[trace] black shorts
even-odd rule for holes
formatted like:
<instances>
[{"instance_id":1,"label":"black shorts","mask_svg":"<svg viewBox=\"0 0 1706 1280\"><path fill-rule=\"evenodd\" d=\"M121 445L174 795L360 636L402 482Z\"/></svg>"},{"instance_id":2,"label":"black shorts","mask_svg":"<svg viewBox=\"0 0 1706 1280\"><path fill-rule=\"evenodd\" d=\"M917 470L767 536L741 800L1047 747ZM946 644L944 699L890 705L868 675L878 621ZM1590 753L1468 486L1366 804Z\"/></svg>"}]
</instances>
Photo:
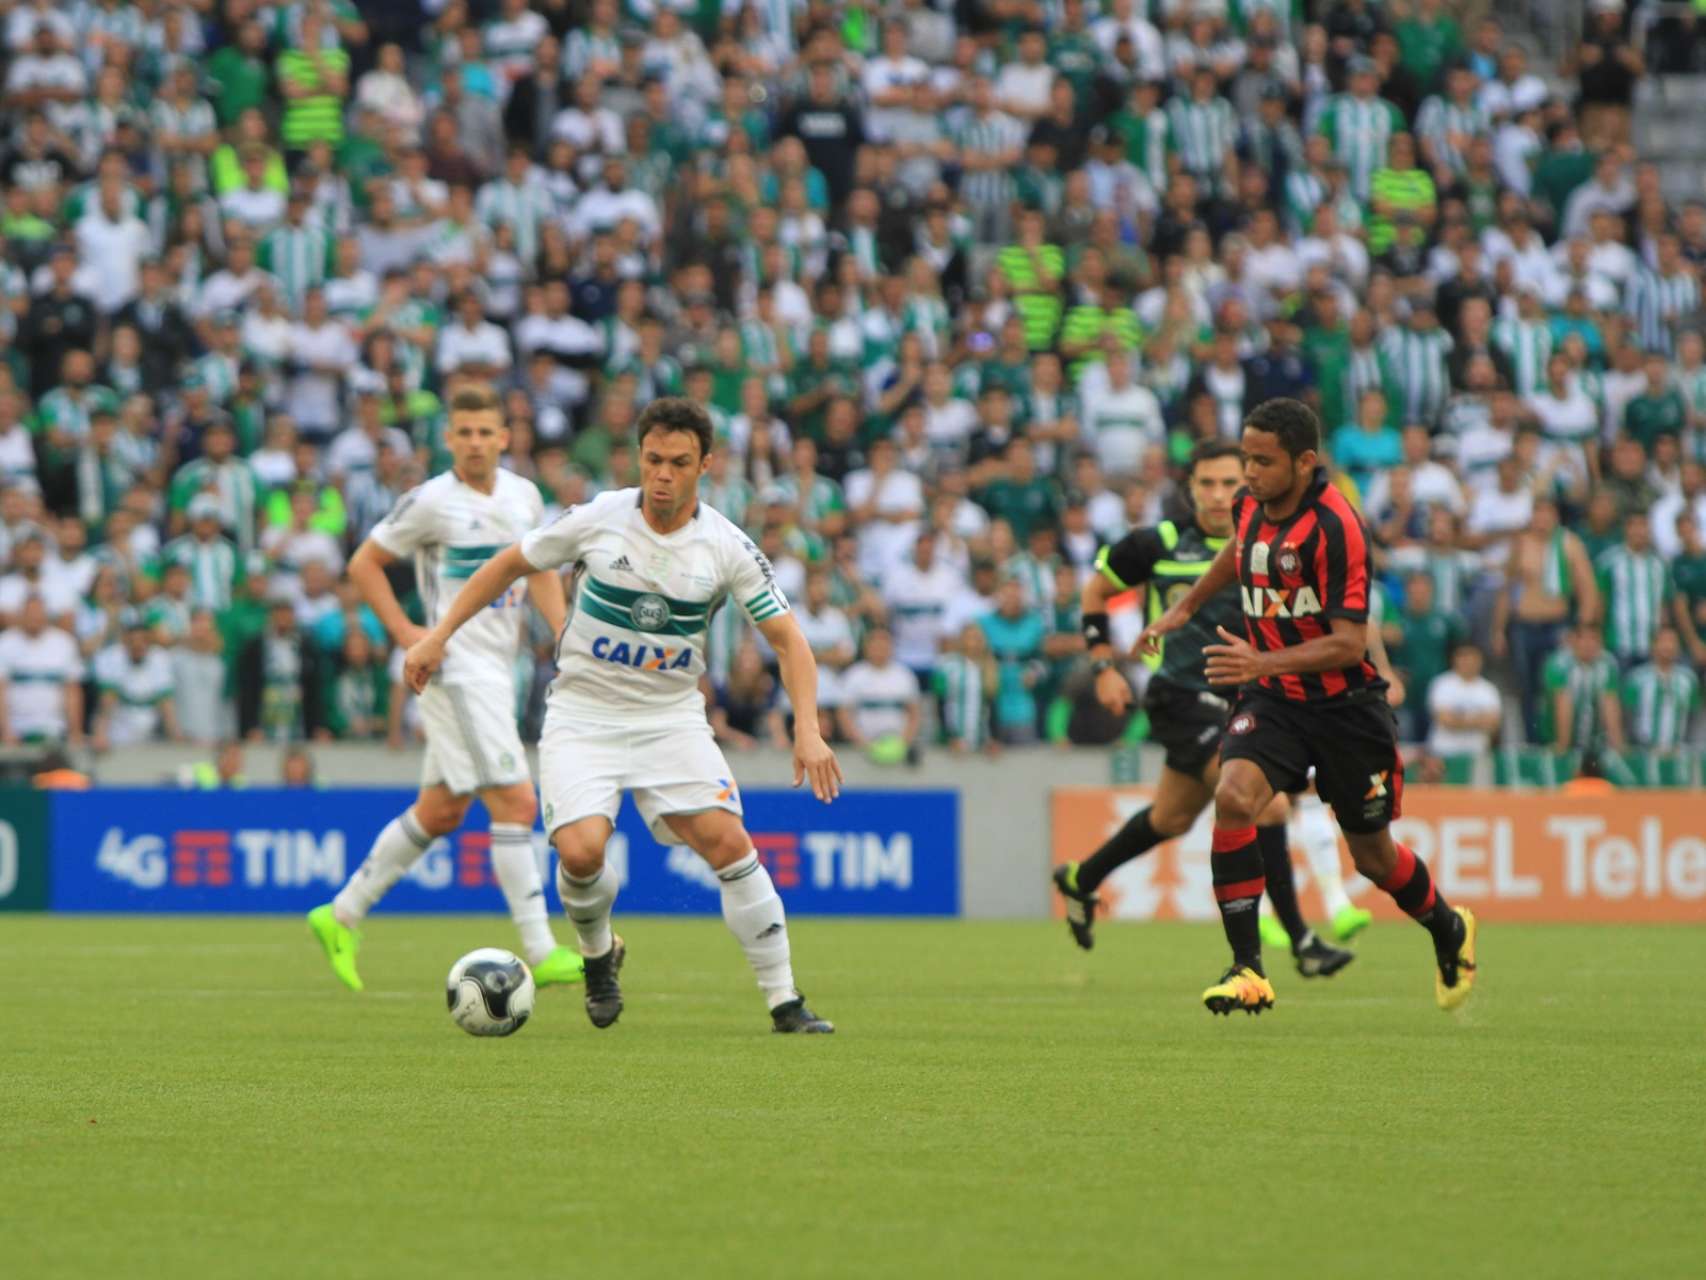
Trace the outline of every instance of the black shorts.
<instances>
[{"instance_id":1,"label":"black shorts","mask_svg":"<svg viewBox=\"0 0 1706 1280\"><path fill-rule=\"evenodd\" d=\"M1340 827L1348 833L1371 833L1385 828L1401 811L1403 772L1397 746L1396 721L1381 691L1356 692L1328 702L1299 703L1256 690L1244 693L1235 708L1221 745L1221 760L1246 759L1260 767L1274 791L1292 793L1305 789L1309 767L1316 769L1315 787L1322 800L1331 806Z\"/></svg>"},{"instance_id":2,"label":"black shorts","mask_svg":"<svg viewBox=\"0 0 1706 1280\"><path fill-rule=\"evenodd\" d=\"M1160 680L1152 679L1146 692L1145 709L1150 725L1149 740L1164 748L1166 768L1199 779L1206 768L1216 757L1230 712L1230 701L1213 694L1186 689Z\"/></svg>"}]
</instances>

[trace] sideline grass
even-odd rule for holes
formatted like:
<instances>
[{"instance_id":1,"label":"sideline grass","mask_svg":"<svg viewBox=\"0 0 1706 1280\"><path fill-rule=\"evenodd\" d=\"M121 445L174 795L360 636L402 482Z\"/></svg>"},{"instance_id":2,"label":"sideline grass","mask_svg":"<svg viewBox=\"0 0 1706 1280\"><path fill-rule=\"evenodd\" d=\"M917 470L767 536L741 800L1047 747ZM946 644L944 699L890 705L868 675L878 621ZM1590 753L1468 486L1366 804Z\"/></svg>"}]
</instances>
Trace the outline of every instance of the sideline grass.
<instances>
[{"instance_id":1,"label":"sideline grass","mask_svg":"<svg viewBox=\"0 0 1706 1280\"><path fill-rule=\"evenodd\" d=\"M442 975L463 950L511 941L501 919L377 917L363 955L365 997L337 988L299 920L0 917L0 955L9 978L0 1028L0 1272L33 1280L79 1277L777 1277L1379 1274L1388 1277L1694 1274L1706 1247L1701 973L1706 930L1485 927L1482 988L1459 1017L1433 1009L1427 942L1418 930L1383 925L1364 937L1358 962L1331 983L1307 983L1273 964L1280 1006L1262 1018L1211 1019L1194 1001L1222 962L1217 930L1198 926L1104 927L1094 954L1077 954L1060 924L794 922L796 969L815 1006L841 1026L835 1038L775 1038L739 954L716 921L620 920L631 947L623 1022L603 1034L586 1024L577 989L545 991L533 1022L511 1040L478 1041L455 1030L443 1011Z\"/></svg>"}]
</instances>

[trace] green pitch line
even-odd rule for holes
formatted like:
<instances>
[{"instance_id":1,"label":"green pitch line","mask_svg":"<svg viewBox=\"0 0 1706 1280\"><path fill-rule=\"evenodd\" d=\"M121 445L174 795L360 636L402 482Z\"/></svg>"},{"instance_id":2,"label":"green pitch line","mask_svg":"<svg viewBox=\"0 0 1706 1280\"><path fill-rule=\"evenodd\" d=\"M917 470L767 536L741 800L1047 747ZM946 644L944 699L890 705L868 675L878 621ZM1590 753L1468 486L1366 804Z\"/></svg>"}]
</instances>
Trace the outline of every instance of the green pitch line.
<instances>
[{"instance_id":1,"label":"green pitch line","mask_svg":"<svg viewBox=\"0 0 1706 1280\"><path fill-rule=\"evenodd\" d=\"M507 920L378 917L367 924L361 996L336 984L299 918L260 921L11 917L0 923L0 1272L15 1277L190 1278L740 1277L909 1277L1318 1276L1336 1269L1385 1277L1690 1275L1706 1250L1701 972L1706 929L1525 929L1486 921L1481 984L1466 1014L1450 1018L1433 1008L1428 945L1419 930L1382 923L1358 941L1359 961L1331 983L1305 983L1275 962L1279 1007L1261 1019L1210 1019L1196 997L1224 963L1216 927L1107 925L1086 957L1056 924L792 922L797 975L837 1036L796 1040L774 1036L741 957L719 922L618 918L630 948L622 1022L606 1033L586 1024L578 986L541 991L535 1019L514 1039L480 1042L457 1031L444 1013L442 978L456 956L478 945L514 945Z\"/></svg>"}]
</instances>

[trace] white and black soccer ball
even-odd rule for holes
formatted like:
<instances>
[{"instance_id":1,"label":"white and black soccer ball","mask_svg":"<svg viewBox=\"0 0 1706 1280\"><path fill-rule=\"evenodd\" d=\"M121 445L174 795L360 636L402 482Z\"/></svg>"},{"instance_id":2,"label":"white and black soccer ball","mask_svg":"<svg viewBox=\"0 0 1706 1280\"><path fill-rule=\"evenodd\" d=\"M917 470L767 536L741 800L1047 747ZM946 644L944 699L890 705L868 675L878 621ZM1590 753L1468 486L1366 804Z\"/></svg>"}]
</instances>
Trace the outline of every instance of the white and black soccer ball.
<instances>
[{"instance_id":1,"label":"white and black soccer ball","mask_svg":"<svg viewBox=\"0 0 1706 1280\"><path fill-rule=\"evenodd\" d=\"M465 1031L474 1036L508 1036L520 1029L528 1020L534 1008L536 986L529 968L517 955L500 948L481 948L467 954L457 961L448 975L446 993L451 1018Z\"/></svg>"}]
</instances>

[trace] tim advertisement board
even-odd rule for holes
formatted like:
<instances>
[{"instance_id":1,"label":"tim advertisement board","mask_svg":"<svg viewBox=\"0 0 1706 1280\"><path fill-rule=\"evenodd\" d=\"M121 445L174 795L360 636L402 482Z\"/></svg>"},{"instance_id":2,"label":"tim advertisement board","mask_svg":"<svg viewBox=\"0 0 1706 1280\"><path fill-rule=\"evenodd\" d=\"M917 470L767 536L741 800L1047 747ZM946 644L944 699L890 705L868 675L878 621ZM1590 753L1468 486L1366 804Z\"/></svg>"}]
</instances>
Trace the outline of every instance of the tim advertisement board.
<instances>
[{"instance_id":1,"label":"tim advertisement board","mask_svg":"<svg viewBox=\"0 0 1706 1280\"><path fill-rule=\"evenodd\" d=\"M1393 835L1425 860L1448 899L1485 911L1489 919L1537 922L1706 923L1706 831L1698 799L1681 792L1627 791L1591 797L1415 786L1404 788L1402 817L1393 824ZM1189 833L1120 868L1099 890L1113 918L1216 920L1209 861L1211 817L1206 813ZM1143 788L1062 788L1052 793L1053 862L1083 857L1149 800ZM1348 893L1378 916L1402 918L1388 896L1354 872L1342 850ZM1321 913L1304 858L1293 858L1305 912L1318 919Z\"/></svg>"},{"instance_id":2,"label":"tim advertisement board","mask_svg":"<svg viewBox=\"0 0 1706 1280\"><path fill-rule=\"evenodd\" d=\"M187 792L158 790L102 790L54 796L51 817L53 860L51 906L59 911L268 913L304 911L328 899L360 862L380 828L413 800L413 792L384 790ZM748 828L791 913L953 916L959 911L959 799L947 791L849 791L827 807L805 792L758 790L743 793ZM683 847L660 848L626 802L606 854L622 882L620 911L715 914L721 908L715 878L703 861ZM380 910L403 912L474 912L504 909L489 863L485 812L476 804L467 828L436 842L386 898ZM535 835L542 867L553 866L542 834ZM555 903L554 875L547 874L548 892Z\"/></svg>"}]
</instances>

